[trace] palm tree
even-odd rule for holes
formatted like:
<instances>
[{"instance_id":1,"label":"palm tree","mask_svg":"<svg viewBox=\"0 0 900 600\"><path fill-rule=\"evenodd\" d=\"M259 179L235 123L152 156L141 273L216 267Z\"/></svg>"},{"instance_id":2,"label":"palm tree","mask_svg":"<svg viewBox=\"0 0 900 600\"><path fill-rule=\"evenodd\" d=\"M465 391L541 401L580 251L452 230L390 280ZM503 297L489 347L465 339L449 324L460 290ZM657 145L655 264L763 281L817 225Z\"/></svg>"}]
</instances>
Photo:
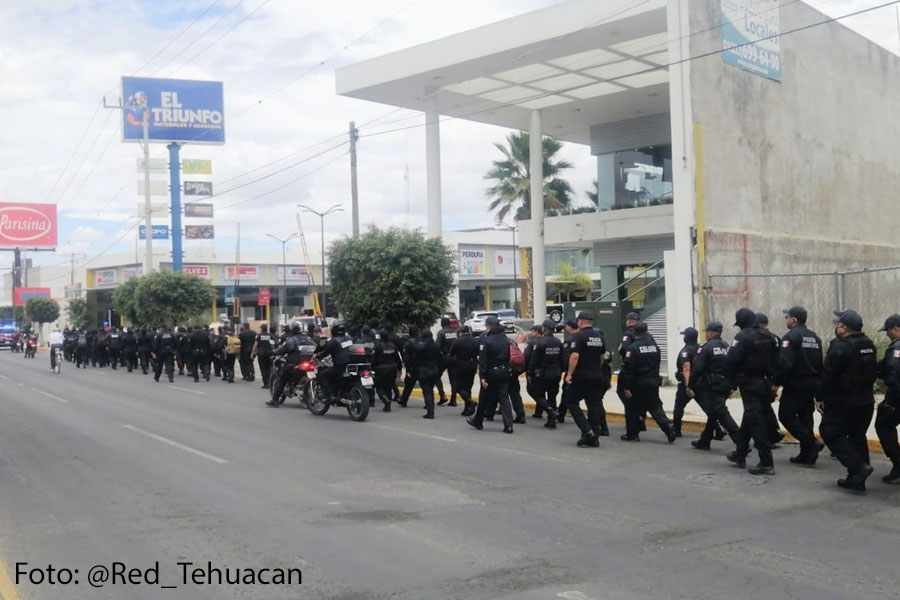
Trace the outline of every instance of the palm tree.
<instances>
[{"instance_id":1,"label":"palm tree","mask_svg":"<svg viewBox=\"0 0 900 600\"><path fill-rule=\"evenodd\" d=\"M592 203L595 207L599 207L599 184L596 178L592 183L592 189L588 190L585 192L588 198Z\"/></svg>"},{"instance_id":2,"label":"palm tree","mask_svg":"<svg viewBox=\"0 0 900 600\"><path fill-rule=\"evenodd\" d=\"M577 272L576 268L568 263L561 262L558 264L559 276L549 283L558 302L563 302L563 295L566 302L571 301L573 294L585 299L593 288L593 281L587 274Z\"/></svg>"},{"instance_id":3,"label":"palm tree","mask_svg":"<svg viewBox=\"0 0 900 600\"><path fill-rule=\"evenodd\" d=\"M487 189L487 195L490 200L489 211L496 212L495 216L498 224L511 212L515 220L529 219L531 214L530 181L530 137L528 132L509 133L506 139L507 145L494 144L504 157L501 161L496 159L484 179L493 181L494 185ZM564 179L559 177L562 171L572 168L572 163L555 158L562 147L561 142L545 136L542 141L544 186L544 210L557 214L567 212L573 192L571 185Z\"/></svg>"}]
</instances>

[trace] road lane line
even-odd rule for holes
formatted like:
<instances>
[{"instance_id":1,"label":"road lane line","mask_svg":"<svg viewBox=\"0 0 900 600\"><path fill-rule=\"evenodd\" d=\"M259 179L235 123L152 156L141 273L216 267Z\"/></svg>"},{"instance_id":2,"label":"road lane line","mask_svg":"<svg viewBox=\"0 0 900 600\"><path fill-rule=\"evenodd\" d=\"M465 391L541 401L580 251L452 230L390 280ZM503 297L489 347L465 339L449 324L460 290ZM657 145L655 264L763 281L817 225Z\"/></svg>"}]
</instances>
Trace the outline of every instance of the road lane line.
<instances>
[{"instance_id":1,"label":"road lane line","mask_svg":"<svg viewBox=\"0 0 900 600\"><path fill-rule=\"evenodd\" d=\"M13 582L5 568L3 561L0 559L0 599L5 600L21 600L17 593Z\"/></svg>"},{"instance_id":2,"label":"road lane line","mask_svg":"<svg viewBox=\"0 0 900 600\"><path fill-rule=\"evenodd\" d=\"M62 403L68 403L69 401L67 400L46 392L36 388L30 388L34 391L45 396L58 401Z\"/></svg>"},{"instance_id":3,"label":"road lane line","mask_svg":"<svg viewBox=\"0 0 900 600\"><path fill-rule=\"evenodd\" d=\"M10 378L4 375L0 374L0 379L7 380Z\"/></svg>"},{"instance_id":4,"label":"road lane line","mask_svg":"<svg viewBox=\"0 0 900 600\"><path fill-rule=\"evenodd\" d=\"M455 442L459 441L458 439L445 437L431 434L424 433L406 429L373 423L368 423L367 426L369 426L392 431L406 433L411 435L423 437L440 441L451 442Z\"/></svg>"},{"instance_id":5,"label":"road lane line","mask_svg":"<svg viewBox=\"0 0 900 600\"><path fill-rule=\"evenodd\" d=\"M216 456L199 450L170 439L158 435L124 423L122 427L140 434L178 449L182 450L209 460L218 464L225 464L229 461Z\"/></svg>"},{"instance_id":6,"label":"road lane line","mask_svg":"<svg viewBox=\"0 0 900 600\"><path fill-rule=\"evenodd\" d=\"M206 392L184 388L172 385L168 385L167 388L172 389L178 390L190 393L201 395L206 395Z\"/></svg>"}]
</instances>

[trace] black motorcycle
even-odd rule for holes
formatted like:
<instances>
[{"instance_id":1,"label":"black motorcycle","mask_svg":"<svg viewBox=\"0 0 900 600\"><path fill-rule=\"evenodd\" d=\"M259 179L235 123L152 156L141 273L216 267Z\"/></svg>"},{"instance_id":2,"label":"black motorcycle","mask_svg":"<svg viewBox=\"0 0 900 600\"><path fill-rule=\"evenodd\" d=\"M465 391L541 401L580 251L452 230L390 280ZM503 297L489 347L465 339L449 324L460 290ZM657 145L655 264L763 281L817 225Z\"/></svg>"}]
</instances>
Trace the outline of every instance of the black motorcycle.
<instances>
[{"instance_id":1,"label":"black motorcycle","mask_svg":"<svg viewBox=\"0 0 900 600\"><path fill-rule=\"evenodd\" d=\"M332 405L340 406L346 408L351 420L359 422L365 421L368 415L370 406L370 396L374 388L374 380L368 356L363 346L354 346L350 348L351 358L351 363L346 366L340 379L338 397L331 399L327 398L318 377L318 371L329 366L327 359L317 366L317 370L307 374L310 381L307 407L312 414L319 416L326 414Z\"/></svg>"},{"instance_id":2,"label":"black motorcycle","mask_svg":"<svg viewBox=\"0 0 900 600\"><path fill-rule=\"evenodd\" d=\"M300 350L302 361L297 364L288 365L284 355L273 357L273 361L269 384L272 405L281 405L289 398L296 397L299 393L301 406L306 407L310 392L310 381L309 374L314 372L316 367L312 361L315 351L315 346L301 346ZM291 373L284 380L281 376L284 368L289 368Z\"/></svg>"}]
</instances>

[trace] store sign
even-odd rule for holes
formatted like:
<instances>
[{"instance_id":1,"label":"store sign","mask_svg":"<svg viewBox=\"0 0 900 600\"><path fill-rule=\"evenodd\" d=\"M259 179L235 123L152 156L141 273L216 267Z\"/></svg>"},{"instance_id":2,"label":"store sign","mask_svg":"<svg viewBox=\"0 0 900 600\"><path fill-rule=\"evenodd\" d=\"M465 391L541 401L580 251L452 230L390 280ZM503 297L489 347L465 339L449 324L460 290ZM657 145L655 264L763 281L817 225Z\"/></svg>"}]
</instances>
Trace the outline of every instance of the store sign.
<instances>
[{"instance_id":1,"label":"store sign","mask_svg":"<svg viewBox=\"0 0 900 600\"><path fill-rule=\"evenodd\" d=\"M132 77L122 77L122 94L126 108L123 112L123 141L142 141L144 117L149 112L148 134L151 142L174 142L200 144L223 144L225 140L225 129L222 82L218 82Z\"/></svg>"},{"instance_id":2,"label":"store sign","mask_svg":"<svg viewBox=\"0 0 900 600\"><path fill-rule=\"evenodd\" d=\"M57 208L55 204L0 203L0 247L53 248L57 247Z\"/></svg>"},{"instance_id":3,"label":"store sign","mask_svg":"<svg viewBox=\"0 0 900 600\"><path fill-rule=\"evenodd\" d=\"M212 218L214 213L213 204L208 204L188 203L184 205L184 217L201 218Z\"/></svg>"},{"instance_id":4,"label":"store sign","mask_svg":"<svg viewBox=\"0 0 900 600\"><path fill-rule=\"evenodd\" d=\"M773 80L781 81L781 72L779 0L721 0L722 59L725 63Z\"/></svg>"},{"instance_id":5,"label":"store sign","mask_svg":"<svg viewBox=\"0 0 900 600\"><path fill-rule=\"evenodd\" d=\"M459 261L460 267L460 275L477 276L481 276L485 275L485 254L484 250L460 250L460 257Z\"/></svg>"},{"instance_id":6,"label":"store sign","mask_svg":"<svg viewBox=\"0 0 900 600\"><path fill-rule=\"evenodd\" d=\"M166 159L154 158L149 159L149 172L162 173L166 171L168 166L168 163ZM137 173L145 173L144 158L137 158Z\"/></svg>"},{"instance_id":7,"label":"store sign","mask_svg":"<svg viewBox=\"0 0 900 600\"><path fill-rule=\"evenodd\" d=\"M50 298L51 288L27 287L15 287L14 301L17 306L25 304L29 299L36 298Z\"/></svg>"},{"instance_id":8,"label":"store sign","mask_svg":"<svg viewBox=\"0 0 900 600\"><path fill-rule=\"evenodd\" d=\"M238 279L245 280L255 280L259 279L259 268L256 266L227 266L225 269L225 280L234 280Z\"/></svg>"},{"instance_id":9,"label":"store sign","mask_svg":"<svg viewBox=\"0 0 900 600\"><path fill-rule=\"evenodd\" d=\"M234 304L235 298L235 287L226 287L224 290L224 301L226 305Z\"/></svg>"},{"instance_id":10,"label":"store sign","mask_svg":"<svg viewBox=\"0 0 900 600\"><path fill-rule=\"evenodd\" d=\"M142 267L138 266L133 266L129 267L123 267L122 272L122 277L123 281L127 281L129 279L133 277L140 276L142 273Z\"/></svg>"},{"instance_id":11,"label":"store sign","mask_svg":"<svg viewBox=\"0 0 900 600\"><path fill-rule=\"evenodd\" d=\"M150 180L150 195L163 196L168 195L169 191L168 181L163 180ZM137 193L141 196L145 196L146 185L144 179L137 180Z\"/></svg>"},{"instance_id":12,"label":"store sign","mask_svg":"<svg viewBox=\"0 0 900 600\"><path fill-rule=\"evenodd\" d=\"M157 216L168 215L169 209L169 204L161 203L151 203L150 207L152 216ZM137 211L136 215L143 218L145 215L145 203L141 202L137 204Z\"/></svg>"},{"instance_id":13,"label":"store sign","mask_svg":"<svg viewBox=\"0 0 900 600\"><path fill-rule=\"evenodd\" d=\"M271 296L269 287L260 287L258 294L258 306L267 306L270 304L270 300Z\"/></svg>"},{"instance_id":14,"label":"store sign","mask_svg":"<svg viewBox=\"0 0 900 600\"><path fill-rule=\"evenodd\" d=\"M276 271L278 282L285 281L285 280L294 283L298 283L302 285L311 285L311 280L310 273L308 268L304 266L290 266L286 267L278 267Z\"/></svg>"},{"instance_id":15,"label":"store sign","mask_svg":"<svg viewBox=\"0 0 900 600\"><path fill-rule=\"evenodd\" d=\"M65 285L64 290L64 297L68 299L71 298L80 298L83 292L82 285L79 281L79 283L69 284Z\"/></svg>"},{"instance_id":16,"label":"store sign","mask_svg":"<svg viewBox=\"0 0 900 600\"><path fill-rule=\"evenodd\" d=\"M210 273L209 272L209 267L205 265L184 265L182 269L184 273L197 276L203 278L208 278Z\"/></svg>"},{"instance_id":17,"label":"store sign","mask_svg":"<svg viewBox=\"0 0 900 600\"><path fill-rule=\"evenodd\" d=\"M514 258L515 254L513 250L497 250L494 254L494 275L500 277L513 277L516 273L516 266L514 262Z\"/></svg>"},{"instance_id":18,"label":"store sign","mask_svg":"<svg viewBox=\"0 0 900 600\"><path fill-rule=\"evenodd\" d=\"M169 225L152 225L152 232L153 230L152 238L155 240L169 240ZM146 240L146 225L139 225L139 240Z\"/></svg>"},{"instance_id":19,"label":"store sign","mask_svg":"<svg viewBox=\"0 0 900 600\"><path fill-rule=\"evenodd\" d=\"M96 286L103 286L116 284L117 278L117 274L115 269L95 270L95 282Z\"/></svg>"},{"instance_id":20,"label":"store sign","mask_svg":"<svg viewBox=\"0 0 900 600\"><path fill-rule=\"evenodd\" d=\"M184 181L184 194L187 196L209 196L213 195L213 191L212 182L194 181Z\"/></svg>"},{"instance_id":21,"label":"store sign","mask_svg":"<svg viewBox=\"0 0 900 600\"><path fill-rule=\"evenodd\" d=\"M204 159L182 159L182 170L184 174L197 174L212 175L212 161Z\"/></svg>"},{"instance_id":22,"label":"store sign","mask_svg":"<svg viewBox=\"0 0 900 600\"><path fill-rule=\"evenodd\" d=\"M185 235L185 239L192 240L210 240L214 239L214 225L185 225L184 231Z\"/></svg>"}]
</instances>

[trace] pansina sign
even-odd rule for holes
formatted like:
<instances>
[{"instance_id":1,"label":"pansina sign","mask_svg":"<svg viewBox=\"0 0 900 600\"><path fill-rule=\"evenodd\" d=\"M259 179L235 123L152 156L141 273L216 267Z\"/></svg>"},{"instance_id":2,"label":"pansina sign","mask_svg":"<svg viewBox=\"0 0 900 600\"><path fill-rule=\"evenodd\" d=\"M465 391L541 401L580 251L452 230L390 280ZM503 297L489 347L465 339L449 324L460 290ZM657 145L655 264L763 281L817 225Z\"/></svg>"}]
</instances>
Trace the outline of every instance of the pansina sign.
<instances>
[{"instance_id":1,"label":"pansina sign","mask_svg":"<svg viewBox=\"0 0 900 600\"><path fill-rule=\"evenodd\" d=\"M57 246L57 216L55 204L32 204L0 203L0 247L31 247L52 248Z\"/></svg>"}]
</instances>

